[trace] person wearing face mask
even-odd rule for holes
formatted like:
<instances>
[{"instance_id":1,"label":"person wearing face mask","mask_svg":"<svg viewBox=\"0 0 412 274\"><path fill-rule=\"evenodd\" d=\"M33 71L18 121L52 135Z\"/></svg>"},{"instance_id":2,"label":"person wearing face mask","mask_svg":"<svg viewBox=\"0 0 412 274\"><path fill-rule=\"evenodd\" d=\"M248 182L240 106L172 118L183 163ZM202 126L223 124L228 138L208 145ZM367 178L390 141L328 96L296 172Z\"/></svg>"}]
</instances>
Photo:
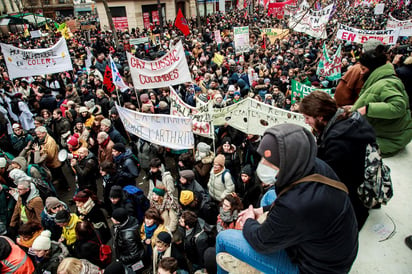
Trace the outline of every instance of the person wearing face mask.
<instances>
[{"instance_id":1,"label":"person wearing face mask","mask_svg":"<svg viewBox=\"0 0 412 274\"><path fill-rule=\"evenodd\" d=\"M274 184L278 196L275 202L271 206L255 209L251 206L239 214L243 225L242 231L234 230L225 230L218 234L216 244L216 258L218 265L218 273L224 273L228 272L237 273L241 270L260 271L264 273L348 273L356 257L358 248L358 234L356 218L345 186L339 182L336 174L326 163L316 157L317 147L313 135L306 129L300 126L291 124L280 124L266 130L257 151L262 157L257 169L257 174L261 181L270 184ZM264 211L269 211L266 219L260 223L256 220L262 215ZM336 186L328 185L333 179ZM306 177L313 174L321 175L314 177Z\"/></svg>"},{"instance_id":2,"label":"person wearing face mask","mask_svg":"<svg viewBox=\"0 0 412 274\"><path fill-rule=\"evenodd\" d=\"M210 150L211 148L209 145L203 142L198 142L197 149L196 148L194 169L196 181L204 188L206 188L209 180L210 172L213 166L213 161L215 157L215 153Z\"/></svg>"}]
</instances>

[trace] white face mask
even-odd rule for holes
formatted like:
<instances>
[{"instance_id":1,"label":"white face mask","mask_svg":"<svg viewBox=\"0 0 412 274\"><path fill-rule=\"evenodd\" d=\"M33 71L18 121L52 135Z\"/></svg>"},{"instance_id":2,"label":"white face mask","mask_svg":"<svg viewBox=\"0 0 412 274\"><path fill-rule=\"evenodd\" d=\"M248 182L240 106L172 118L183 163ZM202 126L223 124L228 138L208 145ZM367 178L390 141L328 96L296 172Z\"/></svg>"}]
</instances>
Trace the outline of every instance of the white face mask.
<instances>
[{"instance_id":1,"label":"white face mask","mask_svg":"<svg viewBox=\"0 0 412 274\"><path fill-rule=\"evenodd\" d=\"M278 170L261 163L259 163L257 169L256 168L256 173L259 178L263 183L272 185L275 184L275 183L277 179Z\"/></svg>"},{"instance_id":2,"label":"white face mask","mask_svg":"<svg viewBox=\"0 0 412 274\"><path fill-rule=\"evenodd\" d=\"M195 160L198 161L199 161L207 156L209 154L202 152L196 151Z\"/></svg>"}]
</instances>

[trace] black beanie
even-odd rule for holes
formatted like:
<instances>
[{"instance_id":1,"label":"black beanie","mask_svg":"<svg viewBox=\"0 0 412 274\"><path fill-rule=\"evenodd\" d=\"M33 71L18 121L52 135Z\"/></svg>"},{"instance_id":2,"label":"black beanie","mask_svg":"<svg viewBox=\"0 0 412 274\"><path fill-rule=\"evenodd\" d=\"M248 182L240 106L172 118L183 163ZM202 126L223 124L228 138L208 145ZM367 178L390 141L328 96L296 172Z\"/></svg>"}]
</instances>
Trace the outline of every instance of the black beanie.
<instances>
[{"instance_id":1,"label":"black beanie","mask_svg":"<svg viewBox=\"0 0 412 274\"><path fill-rule=\"evenodd\" d=\"M12 250L10 243L3 237L0 237L0 260L3 260L7 258L10 254Z\"/></svg>"},{"instance_id":2,"label":"black beanie","mask_svg":"<svg viewBox=\"0 0 412 274\"><path fill-rule=\"evenodd\" d=\"M119 186L116 185L112 187L110 191L109 197L112 198L122 198L123 196L123 189Z\"/></svg>"},{"instance_id":3,"label":"black beanie","mask_svg":"<svg viewBox=\"0 0 412 274\"><path fill-rule=\"evenodd\" d=\"M372 72L379 67L385 65L387 61L387 57L385 53L385 49L383 45L379 45L375 50L373 50L365 52L360 56L359 60L360 64L366 67Z\"/></svg>"},{"instance_id":4,"label":"black beanie","mask_svg":"<svg viewBox=\"0 0 412 274\"><path fill-rule=\"evenodd\" d=\"M241 171L241 174L245 174L249 176L250 178L252 175L252 169L250 165L248 164L244 166Z\"/></svg>"},{"instance_id":5,"label":"black beanie","mask_svg":"<svg viewBox=\"0 0 412 274\"><path fill-rule=\"evenodd\" d=\"M124 153L126 150L126 148L124 144L120 143L115 143L117 144L114 144L112 149L113 149L119 152Z\"/></svg>"},{"instance_id":6,"label":"black beanie","mask_svg":"<svg viewBox=\"0 0 412 274\"><path fill-rule=\"evenodd\" d=\"M116 208L112 213L112 218L119 222L121 223L119 224L124 224L128 219L128 213L126 209L122 208Z\"/></svg>"},{"instance_id":7,"label":"black beanie","mask_svg":"<svg viewBox=\"0 0 412 274\"><path fill-rule=\"evenodd\" d=\"M257 151L264 158L272 164L278 167L280 167L280 161L278 141L274 135L268 133L263 136Z\"/></svg>"},{"instance_id":8,"label":"black beanie","mask_svg":"<svg viewBox=\"0 0 412 274\"><path fill-rule=\"evenodd\" d=\"M163 243L170 244L172 240L171 236L168 232L162 231L158 234L158 237L157 235L158 240L162 241Z\"/></svg>"},{"instance_id":9,"label":"black beanie","mask_svg":"<svg viewBox=\"0 0 412 274\"><path fill-rule=\"evenodd\" d=\"M60 224L68 223L70 221L71 217L70 212L67 210L62 210L58 212L57 211L55 218L55 223L62 223Z\"/></svg>"}]
</instances>

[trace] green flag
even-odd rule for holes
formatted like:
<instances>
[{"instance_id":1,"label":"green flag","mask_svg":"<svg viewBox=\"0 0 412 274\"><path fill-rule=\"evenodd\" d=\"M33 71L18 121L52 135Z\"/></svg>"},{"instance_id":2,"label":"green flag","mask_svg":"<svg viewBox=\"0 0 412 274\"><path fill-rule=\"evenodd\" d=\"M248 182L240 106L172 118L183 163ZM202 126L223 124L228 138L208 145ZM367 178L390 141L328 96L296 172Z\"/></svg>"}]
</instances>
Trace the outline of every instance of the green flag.
<instances>
[{"instance_id":1,"label":"green flag","mask_svg":"<svg viewBox=\"0 0 412 274\"><path fill-rule=\"evenodd\" d=\"M323 46L323 50L322 51L323 53L319 62L317 70L317 75L325 77L326 79L330 81L339 80L341 77L341 65L342 67L341 58L341 45L339 45L339 47L336 52L333 56L329 58L326 47L325 43Z\"/></svg>"},{"instance_id":2,"label":"green flag","mask_svg":"<svg viewBox=\"0 0 412 274\"><path fill-rule=\"evenodd\" d=\"M292 79L292 98L291 103L294 104L298 100L300 100L296 98L299 97L301 101L306 95L307 95L314 90L320 90L324 91L333 97L332 90L333 89L321 89L304 85L297 81Z\"/></svg>"}]
</instances>

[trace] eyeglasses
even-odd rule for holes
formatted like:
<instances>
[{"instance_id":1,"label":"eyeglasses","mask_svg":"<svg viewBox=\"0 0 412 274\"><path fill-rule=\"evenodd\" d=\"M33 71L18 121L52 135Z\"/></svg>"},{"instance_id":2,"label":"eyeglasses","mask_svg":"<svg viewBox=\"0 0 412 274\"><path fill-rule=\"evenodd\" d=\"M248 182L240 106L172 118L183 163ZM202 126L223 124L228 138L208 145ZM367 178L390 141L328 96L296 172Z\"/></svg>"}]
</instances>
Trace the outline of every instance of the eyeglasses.
<instances>
[{"instance_id":1,"label":"eyeglasses","mask_svg":"<svg viewBox=\"0 0 412 274\"><path fill-rule=\"evenodd\" d=\"M57 205L51 209L55 210L62 207L62 205L60 204L58 205Z\"/></svg>"}]
</instances>

